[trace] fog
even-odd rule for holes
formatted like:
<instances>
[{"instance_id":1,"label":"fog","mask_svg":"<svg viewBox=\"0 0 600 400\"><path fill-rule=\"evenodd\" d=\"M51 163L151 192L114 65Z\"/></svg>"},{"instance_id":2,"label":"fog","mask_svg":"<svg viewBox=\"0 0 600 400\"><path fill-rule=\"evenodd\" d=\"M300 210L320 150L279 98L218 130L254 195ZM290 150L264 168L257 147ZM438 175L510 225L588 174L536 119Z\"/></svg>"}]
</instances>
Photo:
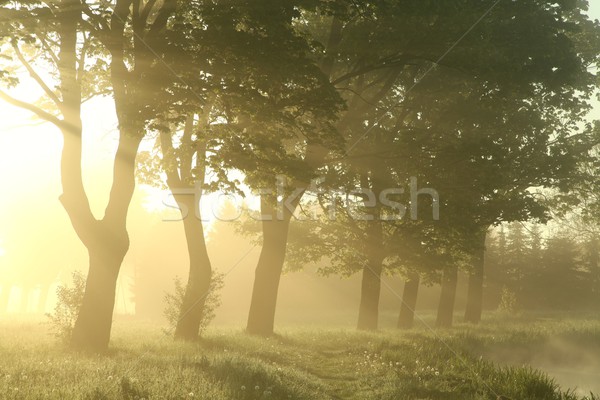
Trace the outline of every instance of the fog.
<instances>
[{"instance_id":1,"label":"fog","mask_svg":"<svg viewBox=\"0 0 600 400\"><path fill-rule=\"evenodd\" d=\"M0 398L109 399L209 398L214 400L299 399L472 399L595 400L600 390L600 1L515 2L466 0L448 2L315 0L283 2L138 0L99 1L2 1L0 9Z\"/></svg>"}]
</instances>

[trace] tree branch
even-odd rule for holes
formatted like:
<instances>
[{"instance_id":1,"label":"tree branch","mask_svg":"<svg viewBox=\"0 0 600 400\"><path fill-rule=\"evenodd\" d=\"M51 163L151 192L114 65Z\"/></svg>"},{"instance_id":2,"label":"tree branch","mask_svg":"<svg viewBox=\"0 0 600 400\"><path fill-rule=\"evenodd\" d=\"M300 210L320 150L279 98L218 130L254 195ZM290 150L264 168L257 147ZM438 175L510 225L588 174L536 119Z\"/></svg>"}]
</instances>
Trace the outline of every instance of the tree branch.
<instances>
[{"instance_id":1,"label":"tree branch","mask_svg":"<svg viewBox=\"0 0 600 400\"><path fill-rule=\"evenodd\" d=\"M342 35L343 25L340 19L334 16L332 20L328 42L326 49L326 55L322 62L321 69L325 75L329 78L331 78L337 52L342 39Z\"/></svg>"},{"instance_id":2,"label":"tree branch","mask_svg":"<svg viewBox=\"0 0 600 400\"><path fill-rule=\"evenodd\" d=\"M56 104L59 109L62 107L62 102L59 98L47 85L31 65L25 58L21 52L16 41L12 40L11 44L18 58L22 65L26 68L30 75L38 84L49 98Z\"/></svg>"},{"instance_id":3,"label":"tree branch","mask_svg":"<svg viewBox=\"0 0 600 400\"><path fill-rule=\"evenodd\" d=\"M106 36L110 29L108 22L93 12L93 11L88 5L83 2L82 7L83 12L90 20L95 22L98 26L95 26L88 22L90 27L91 28L96 31L100 39L103 39L102 36Z\"/></svg>"},{"instance_id":4,"label":"tree branch","mask_svg":"<svg viewBox=\"0 0 600 400\"><path fill-rule=\"evenodd\" d=\"M89 43L89 36L87 36L83 32L84 42L81 50L81 54L80 57L78 61L79 65L78 66L78 72L77 81L81 84L85 70L85 60Z\"/></svg>"},{"instance_id":5,"label":"tree branch","mask_svg":"<svg viewBox=\"0 0 600 400\"><path fill-rule=\"evenodd\" d=\"M195 151L192 140L192 136L194 129L194 113L190 113L187 117L184 126L183 135L181 141L180 154L180 173L182 181L187 184L190 179L192 171L192 162Z\"/></svg>"},{"instance_id":6,"label":"tree branch","mask_svg":"<svg viewBox=\"0 0 600 400\"><path fill-rule=\"evenodd\" d=\"M149 0L141 12L140 17L141 20L146 22L147 23L149 16L153 8L156 3L156 0Z\"/></svg>"},{"instance_id":7,"label":"tree branch","mask_svg":"<svg viewBox=\"0 0 600 400\"><path fill-rule=\"evenodd\" d=\"M47 37L41 33L37 33L36 35L40 41L44 50L48 53L50 57L57 66L59 62L59 61L58 57L51 47L48 43L47 41Z\"/></svg>"},{"instance_id":8,"label":"tree branch","mask_svg":"<svg viewBox=\"0 0 600 400\"><path fill-rule=\"evenodd\" d=\"M164 0L163 4L159 11L157 16L150 28L149 32L150 36L156 34L166 27L168 20L175 11L176 10L177 0Z\"/></svg>"},{"instance_id":9,"label":"tree branch","mask_svg":"<svg viewBox=\"0 0 600 400\"><path fill-rule=\"evenodd\" d=\"M163 157L163 168L167 177L167 184L171 190L174 188L180 188L182 185L182 181L177 170L177 167L173 168L169 165L169 158L174 158L174 151L172 141L172 135L162 130L159 133L159 135Z\"/></svg>"},{"instance_id":10,"label":"tree branch","mask_svg":"<svg viewBox=\"0 0 600 400\"><path fill-rule=\"evenodd\" d=\"M2 91L0 91L0 98L12 105L20 108L24 109L33 113L40 118L55 125L60 129L66 128L66 123L54 115L47 112L31 104L17 99L13 97Z\"/></svg>"},{"instance_id":11,"label":"tree branch","mask_svg":"<svg viewBox=\"0 0 600 400\"><path fill-rule=\"evenodd\" d=\"M380 60L376 63L365 66L361 68L355 69L335 79L331 84L336 85L340 83L351 79L377 70L402 66L407 65L417 60L421 60L434 63L436 62L424 56L403 55L393 59L389 57L385 59Z\"/></svg>"}]
</instances>

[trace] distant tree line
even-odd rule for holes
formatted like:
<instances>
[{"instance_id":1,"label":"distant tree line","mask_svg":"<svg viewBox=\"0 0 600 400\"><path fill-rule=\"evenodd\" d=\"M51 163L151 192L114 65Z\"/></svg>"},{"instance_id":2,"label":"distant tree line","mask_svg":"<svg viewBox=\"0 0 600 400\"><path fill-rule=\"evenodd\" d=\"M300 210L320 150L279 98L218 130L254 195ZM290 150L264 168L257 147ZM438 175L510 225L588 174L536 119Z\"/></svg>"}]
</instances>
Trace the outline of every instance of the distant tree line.
<instances>
[{"instance_id":1,"label":"distant tree line","mask_svg":"<svg viewBox=\"0 0 600 400\"><path fill-rule=\"evenodd\" d=\"M495 231L489 236L485 260L487 269L485 303L488 308L508 307L513 310L539 310L543 311L562 310L598 311L600 305L600 243L598 238L574 238L570 231L560 230L549 235L543 235L541 230L536 224L528 228L516 223Z\"/></svg>"}]
</instances>

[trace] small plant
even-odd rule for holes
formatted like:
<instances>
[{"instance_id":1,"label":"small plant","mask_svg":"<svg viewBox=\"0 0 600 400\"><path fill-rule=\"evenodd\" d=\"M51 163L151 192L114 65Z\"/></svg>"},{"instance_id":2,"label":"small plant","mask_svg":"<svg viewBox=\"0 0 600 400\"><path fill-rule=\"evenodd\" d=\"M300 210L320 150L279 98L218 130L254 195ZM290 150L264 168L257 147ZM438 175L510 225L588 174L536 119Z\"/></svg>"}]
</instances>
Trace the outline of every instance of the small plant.
<instances>
[{"instance_id":1,"label":"small plant","mask_svg":"<svg viewBox=\"0 0 600 400\"><path fill-rule=\"evenodd\" d=\"M72 272L72 283L70 287L61 285L57 289L57 303L52 314L46 314L48 318L56 337L65 343L70 339L79 310L82 303L86 285L86 276L78 271Z\"/></svg>"},{"instance_id":2,"label":"small plant","mask_svg":"<svg viewBox=\"0 0 600 400\"><path fill-rule=\"evenodd\" d=\"M173 293L165 293L164 299L165 303L163 314L167 320L168 328L164 330L165 334L169 335L175 330L179 317L185 294L185 287L180 277L176 276L174 279L174 285L175 289Z\"/></svg>"},{"instance_id":3,"label":"small plant","mask_svg":"<svg viewBox=\"0 0 600 400\"><path fill-rule=\"evenodd\" d=\"M204 295L205 298L200 321L199 334L203 333L215 316L215 311L221 303L220 296L220 292L224 283L224 274L213 271L208 291ZM176 277L174 280L175 289L173 293L165 293L165 308L163 313L167 320L169 327L164 333L170 334L174 331L180 319L181 313L188 310L182 310L186 291L186 287L180 278Z\"/></svg>"},{"instance_id":4,"label":"small plant","mask_svg":"<svg viewBox=\"0 0 600 400\"><path fill-rule=\"evenodd\" d=\"M123 377L120 382L122 398L125 400L138 400L149 399L150 395L148 391L140 387L136 384L136 380L127 378L128 377Z\"/></svg>"},{"instance_id":5,"label":"small plant","mask_svg":"<svg viewBox=\"0 0 600 400\"><path fill-rule=\"evenodd\" d=\"M503 312L510 313L514 313L518 311L518 303L516 293L505 286L503 286L501 294L501 298L499 306L499 310Z\"/></svg>"}]
</instances>

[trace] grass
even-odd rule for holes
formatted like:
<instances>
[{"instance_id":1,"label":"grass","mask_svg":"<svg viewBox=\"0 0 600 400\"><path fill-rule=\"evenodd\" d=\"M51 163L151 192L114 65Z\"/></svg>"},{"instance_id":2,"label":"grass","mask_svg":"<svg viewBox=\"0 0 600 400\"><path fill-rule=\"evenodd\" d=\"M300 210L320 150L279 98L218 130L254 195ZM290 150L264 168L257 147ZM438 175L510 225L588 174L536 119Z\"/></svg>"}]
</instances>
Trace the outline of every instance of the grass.
<instances>
[{"instance_id":1,"label":"grass","mask_svg":"<svg viewBox=\"0 0 600 400\"><path fill-rule=\"evenodd\" d=\"M539 319L535 322L516 319L510 321L494 318L476 327L461 325L451 330L436 332L422 329L406 332L391 330L367 333L348 330L295 328L281 331L273 338L250 337L240 331L211 329L199 343L175 343L163 334L160 327L133 321L116 321L110 354L93 356L76 354L62 348L48 332L47 326L37 321L0 321L0 399L219 399L227 400L276 399L359 399L364 400L441 399L488 399L551 400L600 399L591 394L585 398L568 389L562 389L547 375L528 366L519 366L528 356L549 350L548 346L554 342L580 344L600 358L600 321L587 321ZM500 359L503 354L518 354L518 359ZM571 354L568 346L561 359Z\"/></svg>"}]
</instances>

